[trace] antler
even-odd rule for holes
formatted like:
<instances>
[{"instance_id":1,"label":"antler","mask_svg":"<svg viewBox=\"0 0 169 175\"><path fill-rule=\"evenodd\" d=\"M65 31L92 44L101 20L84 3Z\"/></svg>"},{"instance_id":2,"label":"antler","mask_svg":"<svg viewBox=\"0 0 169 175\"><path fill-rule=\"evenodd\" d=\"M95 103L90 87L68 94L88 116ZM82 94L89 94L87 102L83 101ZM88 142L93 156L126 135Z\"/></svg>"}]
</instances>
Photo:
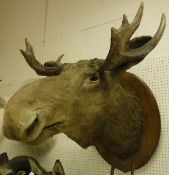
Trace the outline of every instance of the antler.
<instances>
[{"instance_id":1,"label":"antler","mask_svg":"<svg viewBox=\"0 0 169 175\"><path fill-rule=\"evenodd\" d=\"M61 58L65 55L62 55L54 62L55 61L47 62L43 65L39 62L37 60L35 57L33 48L29 42L27 38L25 38L26 50L27 51L20 50L26 61L29 65L29 66L35 70L38 75L47 76L55 76L60 74L62 70L63 67L61 63L60 65Z\"/></svg>"},{"instance_id":2,"label":"antler","mask_svg":"<svg viewBox=\"0 0 169 175\"><path fill-rule=\"evenodd\" d=\"M135 17L131 23L129 24L128 20L126 16L127 15L123 15L123 19L121 27L118 30L114 28L111 29L111 44L109 52L106 59L104 63L104 69L106 70L110 70L125 69L131 67L131 66L136 64L142 60L151 50L155 48L162 36L166 25L166 19L165 14L162 14L161 21L160 25L156 33L153 37L147 36L138 37L131 40L130 39L133 34L139 26L140 24L143 13L144 5L142 2L137 13Z\"/></svg>"}]
</instances>

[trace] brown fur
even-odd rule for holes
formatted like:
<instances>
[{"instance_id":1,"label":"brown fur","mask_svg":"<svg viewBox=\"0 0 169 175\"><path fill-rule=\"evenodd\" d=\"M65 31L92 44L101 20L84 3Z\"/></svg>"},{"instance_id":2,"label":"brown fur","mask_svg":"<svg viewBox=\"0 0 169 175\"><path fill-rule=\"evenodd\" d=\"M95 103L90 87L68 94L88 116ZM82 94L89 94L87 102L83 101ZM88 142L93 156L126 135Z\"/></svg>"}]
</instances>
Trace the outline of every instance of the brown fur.
<instances>
[{"instance_id":1,"label":"brown fur","mask_svg":"<svg viewBox=\"0 0 169 175\"><path fill-rule=\"evenodd\" d=\"M142 128L144 124L142 108L139 100L133 92L130 92L121 85L119 81L120 76L129 68L139 63L158 43L163 34L166 24L166 19L163 13L160 25L156 33L153 37L147 36L138 37L131 40L130 39L137 28L138 28L142 18L144 6L142 2L138 11L132 22L130 24L125 14L123 18L122 24L119 29L111 28L111 34L110 49L106 59L104 60L95 59L91 60L82 60L72 64L61 64L60 61L63 56L62 54L56 62L48 62L43 65L36 60L33 49L27 38L25 39L26 51L20 50L29 65L34 69L37 74L51 76L51 77L40 79L20 89L9 101L6 107L4 117L4 124L3 131L5 136L11 139L22 141L29 143L39 143L55 134L62 132L85 148L92 145L96 145L102 143L103 147L109 150L111 155L124 159L132 155L138 150L142 132Z\"/></svg>"},{"instance_id":2,"label":"brown fur","mask_svg":"<svg viewBox=\"0 0 169 175\"><path fill-rule=\"evenodd\" d=\"M115 74L108 72L102 72L100 68L97 67L98 64L94 65L90 61L84 60L85 61L80 61L76 64L67 64L65 68L60 76L45 78L36 81L20 89L9 101L5 111L4 120L4 132L5 136L12 139L21 140L31 143L38 143L55 134L61 132L65 133L83 147L87 147L96 144L99 140L104 143L107 148L116 156L122 158L128 156L136 151L139 145L143 122L143 117L138 99L133 93L126 90L121 86L118 80L119 74ZM41 122L43 126L41 131L37 138L29 141L29 137L23 137L22 128L24 129L23 123L30 120L26 113L33 115L38 115L38 122ZM98 76L97 81L93 82L89 79L94 75ZM51 127L47 127L58 122L58 125ZM36 132L36 129L31 128L31 132ZM18 111L15 109L21 109Z\"/></svg>"}]
</instances>

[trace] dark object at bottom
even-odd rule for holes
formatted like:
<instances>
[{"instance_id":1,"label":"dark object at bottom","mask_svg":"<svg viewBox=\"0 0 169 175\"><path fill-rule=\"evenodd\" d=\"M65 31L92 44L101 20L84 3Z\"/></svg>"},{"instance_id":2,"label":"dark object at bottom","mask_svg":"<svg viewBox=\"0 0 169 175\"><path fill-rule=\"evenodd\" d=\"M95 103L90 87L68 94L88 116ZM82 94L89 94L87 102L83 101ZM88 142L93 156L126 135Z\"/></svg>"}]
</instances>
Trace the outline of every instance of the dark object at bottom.
<instances>
[{"instance_id":1,"label":"dark object at bottom","mask_svg":"<svg viewBox=\"0 0 169 175\"><path fill-rule=\"evenodd\" d=\"M65 175L64 170L60 161L58 160L57 159L54 165L53 170L54 171L47 171L41 167L37 160L32 157L26 156L19 156L12 158L14 159L9 160L7 154L8 153L2 153L0 156L0 174L3 175L29 175L31 172L37 175Z\"/></svg>"}]
</instances>

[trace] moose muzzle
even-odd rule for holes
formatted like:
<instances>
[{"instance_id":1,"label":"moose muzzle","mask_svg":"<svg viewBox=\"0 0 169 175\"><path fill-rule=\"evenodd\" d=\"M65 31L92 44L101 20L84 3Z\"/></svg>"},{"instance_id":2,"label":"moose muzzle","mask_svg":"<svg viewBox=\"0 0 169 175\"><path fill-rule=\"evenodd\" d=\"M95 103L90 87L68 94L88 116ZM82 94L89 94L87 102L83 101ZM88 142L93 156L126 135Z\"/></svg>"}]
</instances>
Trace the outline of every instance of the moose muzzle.
<instances>
[{"instance_id":1,"label":"moose muzzle","mask_svg":"<svg viewBox=\"0 0 169 175\"><path fill-rule=\"evenodd\" d=\"M30 142L36 139L40 134L44 126L43 122L39 120L38 114L35 112L24 109L18 110L12 110L13 107L8 106L8 110L5 110L3 128L3 132L6 137L10 139L14 139L19 141L23 141ZM17 120L14 119L17 118Z\"/></svg>"}]
</instances>

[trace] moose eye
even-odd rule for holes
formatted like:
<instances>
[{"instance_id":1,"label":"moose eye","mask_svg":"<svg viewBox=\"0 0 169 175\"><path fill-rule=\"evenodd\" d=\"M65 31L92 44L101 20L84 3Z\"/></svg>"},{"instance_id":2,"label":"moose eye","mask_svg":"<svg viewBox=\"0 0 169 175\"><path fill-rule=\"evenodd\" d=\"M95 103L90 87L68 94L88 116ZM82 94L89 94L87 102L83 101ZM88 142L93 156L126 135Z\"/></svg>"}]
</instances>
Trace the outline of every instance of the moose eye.
<instances>
[{"instance_id":1,"label":"moose eye","mask_svg":"<svg viewBox=\"0 0 169 175\"><path fill-rule=\"evenodd\" d=\"M86 89L91 89L96 87L100 84L100 80L99 75L98 73L93 73L95 74L92 74L85 79L84 81L83 88Z\"/></svg>"},{"instance_id":2,"label":"moose eye","mask_svg":"<svg viewBox=\"0 0 169 175\"><path fill-rule=\"evenodd\" d=\"M98 80L98 76L97 75L93 75L90 77L90 81L95 82Z\"/></svg>"}]
</instances>

